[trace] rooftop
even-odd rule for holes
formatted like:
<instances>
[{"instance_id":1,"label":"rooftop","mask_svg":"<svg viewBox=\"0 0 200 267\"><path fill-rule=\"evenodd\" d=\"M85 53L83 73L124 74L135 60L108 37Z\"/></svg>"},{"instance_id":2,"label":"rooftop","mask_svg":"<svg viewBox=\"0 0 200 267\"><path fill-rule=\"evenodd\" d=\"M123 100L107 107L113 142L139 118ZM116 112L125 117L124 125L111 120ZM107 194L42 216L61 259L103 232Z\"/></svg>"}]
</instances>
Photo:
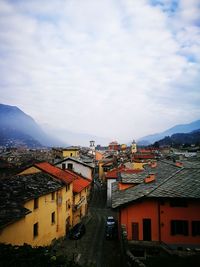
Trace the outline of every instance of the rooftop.
<instances>
[{"instance_id":1,"label":"rooftop","mask_svg":"<svg viewBox=\"0 0 200 267\"><path fill-rule=\"evenodd\" d=\"M142 183L144 182L144 178L147 177L148 173L149 172L144 171L139 173L131 173L123 172L123 171L119 174L119 178L120 182L125 183L130 183L137 184Z\"/></svg>"},{"instance_id":2,"label":"rooftop","mask_svg":"<svg viewBox=\"0 0 200 267\"><path fill-rule=\"evenodd\" d=\"M122 191L119 190L117 182L113 183L112 194L112 207L115 208L117 207L139 199L145 197L166 197L166 191L169 191L170 185L169 187L170 182L174 186L174 192L178 190L181 184L185 186L185 191L190 185L194 188L197 177L195 179L193 175L190 175L191 169L186 170L182 167L177 166L168 162L162 161L158 161L157 167L153 169L156 178L154 182L148 183L140 183L139 185L127 189ZM171 197L179 196L180 197L184 197L183 190L176 194L171 194ZM198 168L196 171L198 177L200 171ZM142 173L138 174L142 180ZM176 187L174 183L175 183L172 179L176 179ZM200 196L200 185L199 187L199 198ZM166 189L162 191L161 191L161 187ZM182 180L175 177L182 177ZM180 176L174 176L179 174L180 172ZM167 182L167 186L163 185ZM159 187L160 191L156 191ZM199 186L200 184L200 178L199 180ZM196 192L196 198L198 195ZM194 171L192 174L196 173ZM154 195L152 194L154 190ZM155 192L160 192L159 194ZM183 180L185 181L183 184Z\"/></svg>"},{"instance_id":3,"label":"rooftop","mask_svg":"<svg viewBox=\"0 0 200 267\"><path fill-rule=\"evenodd\" d=\"M23 217L27 214L31 212L29 209L24 208L23 204L28 201L58 190L63 187L63 182L54 180L52 176L42 172L37 174L15 176L10 178L5 178L0 180L0 229L11 223L15 222Z\"/></svg>"},{"instance_id":4,"label":"rooftop","mask_svg":"<svg viewBox=\"0 0 200 267\"><path fill-rule=\"evenodd\" d=\"M54 166L47 162L42 162L40 163L36 163L34 166L43 171L44 172L45 172L64 182L66 184L68 184L72 182L73 180L65 171L59 168Z\"/></svg>"},{"instance_id":5,"label":"rooftop","mask_svg":"<svg viewBox=\"0 0 200 267\"><path fill-rule=\"evenodd\" d=\"M82 191L84 189L88 187L91 184L91 180L90 182L89 180L84 178L80 175L70 170L65 170L65 171L68 175L73 181L73 192L78 193Z\"/></svg>"}]
</instances>

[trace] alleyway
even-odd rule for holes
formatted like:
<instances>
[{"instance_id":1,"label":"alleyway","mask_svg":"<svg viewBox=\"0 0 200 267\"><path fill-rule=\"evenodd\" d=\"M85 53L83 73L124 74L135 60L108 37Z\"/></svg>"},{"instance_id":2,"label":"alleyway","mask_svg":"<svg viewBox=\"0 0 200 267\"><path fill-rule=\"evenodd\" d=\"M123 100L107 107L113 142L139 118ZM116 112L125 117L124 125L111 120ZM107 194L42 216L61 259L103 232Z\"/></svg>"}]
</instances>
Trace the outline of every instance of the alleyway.
<instances>
[{"instance_id":1,"label":"alleyway","mask_svg":"<svg viewBox=\"0 0 200 267\"><path fill-rule=\"evenodd\" d=\"M95 182L93 189L91 201L89 207L88 217L85 220L86 230L86 234L79 240L70 240L67 238L61 245L58 251L59 254L63 253L76 260L79 264L83 266L110 267L114 267L120 266L120 245L119 240L106 240L105 235L105 229L106 219L108 215L116 216L115 212L114 212L106 207L106 188L101 186L99 182Z\"/></svg>"}]
</instances>

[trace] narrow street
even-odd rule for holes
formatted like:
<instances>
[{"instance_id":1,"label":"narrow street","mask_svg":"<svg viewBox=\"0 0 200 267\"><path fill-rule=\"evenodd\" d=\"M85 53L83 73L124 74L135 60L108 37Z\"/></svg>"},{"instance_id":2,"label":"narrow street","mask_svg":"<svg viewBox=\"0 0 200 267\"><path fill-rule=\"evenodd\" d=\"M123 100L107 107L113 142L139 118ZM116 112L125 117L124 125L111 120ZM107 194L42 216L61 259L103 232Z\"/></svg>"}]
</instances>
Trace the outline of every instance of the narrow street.
<instances>
[{"instance_id":1,"label":"narrow street","mask_svg":"<svg viewBox=\"0 0 200 267\"><path fill-rule=\"evenodd\" d=\"M120 245L119 240L106 240L105 235L105 230L106 220L107 216L111 215L116 217L116 213L110 209L106 207L106 188L96 181L94 185L87 218L85 218L86 232L82 238L78 240L69 240L67 237L62 243L58 251L59 254L65 254L74 259L81 265L84 266L109 267L120 266Z\"/></svg>"}]
</instances>

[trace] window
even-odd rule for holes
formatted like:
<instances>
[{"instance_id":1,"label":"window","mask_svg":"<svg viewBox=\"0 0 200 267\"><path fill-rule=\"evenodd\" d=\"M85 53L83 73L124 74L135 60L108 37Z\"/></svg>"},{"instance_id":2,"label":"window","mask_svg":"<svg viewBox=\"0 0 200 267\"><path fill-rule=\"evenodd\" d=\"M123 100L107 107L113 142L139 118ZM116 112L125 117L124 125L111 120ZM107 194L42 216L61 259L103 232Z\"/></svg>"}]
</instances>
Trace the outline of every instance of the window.
<instances>
[{"instance_id":1,"label":"window","mask_svg":"<svg viewBox=\"0 0 200 267\"><path fill-rule=\"evenodd\" d=\"M73 164L72 163L68 163L67 167L68 166L67 168L70 170L74 169L73 168Z\"/></svg>"},{"instance_id":2,"label":"window","mask_svg":"<svg viewBox=\"0 0 200 267\"><path fill-rule=\"evenodd\" d=\"M38 223L35 223L33 226L33 236L34 238L38 236Z\"/></svg>"},{"instance_id":3,"label":"window","mask_svg":"<svg viewBox=\"0 0 200 267\"><path fill-rule=\"evenodd\" d=\"M51 223L54 224L55 224L55 213L54 211L51 215Z\"/></svg>"},{"instance_id":4,"label":"window","mask_svg":"<svg viewBox=\"0 0 200 267\"><path fill-rule=\"evenodd\" d=\"M65 170L66 168L66 164L64 163L62 163L62 169Z\"/></svg>"},{"instance_id":5,"label":"window","mask_svg":"<svg viewBox=\"0 0 200 267\"><path fill-rule=\"evenodd\" d=\"M187 207L187 201L183 199L174 199L170 201L170 206L173 207Z\"/></svg>"},{"instance_id":6,"label":"window","mask_svg":"<svg viewBox=\"0 0 200 267\"><path fill-rule=\"evenodd\" d=\"M192 236L200 236L200 221L192 221Z\"/></svg>"},{"instance_id":7,"label":"window","mask_svg":"<svg viewBox=\"0 0 200 267\"><path fill-rule=\"evenodd\" d=\"M37 209L38 207L38 201L39 203L38 198L35 198L34 201L34 209Z\"/></svg>"},{"instance_id":8,"label":"window","mask_svg":"<svg viewBox=\"0 0 200 267\"><path fill-rule=\"evenodd\" d=\"M67 192L70 188L70 185L68 185L70 184L66 185L66 190Z\"/></svg>"},{"instance_id":9,"label":"window","mask_svg":"<svg viewBox=\"0 0 200 267\"><path fill-rule=\"evenodd\" d=\"M70 153L70 156L73 156L73 153Z\"/></svg>"},{"instance_id":10,"label":"window","mask_svg":"<svg viewBox=\"0 0 200 267\"><path fill-rule=\"evenodd\" d=\"M52 192L51 195L51 200L55 200L55 192Z\"/></svg>"},{"instance_id":11,"label":"window","mask_svg":"<svg viewBox=\"0 0 200 267\"><path fill-rule=\"evenodd\" d=\"M171 223L171 235L183 235L187 236L188 234L188 221L184 220L172 220Z\"/></svg>"},{"instance_id":12,"label":"window","mask_svg":"<svg viewBox=\"0 0 200 267\"><path fill-rule=\"evenodd\" d=\"M69 198L66 202L66 211L68 211L69 210L71 206L70 205L70 200Z\"/></svg>"}]
</instances>

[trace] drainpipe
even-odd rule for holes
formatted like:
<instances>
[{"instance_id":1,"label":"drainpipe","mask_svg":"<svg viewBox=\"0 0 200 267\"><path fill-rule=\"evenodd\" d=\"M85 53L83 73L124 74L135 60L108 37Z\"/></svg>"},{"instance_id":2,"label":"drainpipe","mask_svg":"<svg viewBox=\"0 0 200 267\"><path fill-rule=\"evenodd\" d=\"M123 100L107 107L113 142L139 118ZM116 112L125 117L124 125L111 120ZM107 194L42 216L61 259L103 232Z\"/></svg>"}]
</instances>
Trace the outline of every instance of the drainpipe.
<instances>
[{"instance_id":1,"label":"drainpipe","mask_svg":"<svg viewBox=\"0 0 200 267\"><path fill-rule=\"evenodd\" d=\"M56 232L58 232L59 228L59 206L58 208L59 204L59 198L58 200L59 194L57 190L56 195L56 202L57 214L56 227Z\"/></svg>"},{"instance_id":2,"label":"drainpipe","mask_svg":"<svg viewBox=\"0 0 200 267\"><path fill-rule=\"evenodd\" d=\"M158 233L159 237L158 235L159 243L161 243L161 227L160 214L160 200L158 200Z\"/></svg>"}]
</instances>

